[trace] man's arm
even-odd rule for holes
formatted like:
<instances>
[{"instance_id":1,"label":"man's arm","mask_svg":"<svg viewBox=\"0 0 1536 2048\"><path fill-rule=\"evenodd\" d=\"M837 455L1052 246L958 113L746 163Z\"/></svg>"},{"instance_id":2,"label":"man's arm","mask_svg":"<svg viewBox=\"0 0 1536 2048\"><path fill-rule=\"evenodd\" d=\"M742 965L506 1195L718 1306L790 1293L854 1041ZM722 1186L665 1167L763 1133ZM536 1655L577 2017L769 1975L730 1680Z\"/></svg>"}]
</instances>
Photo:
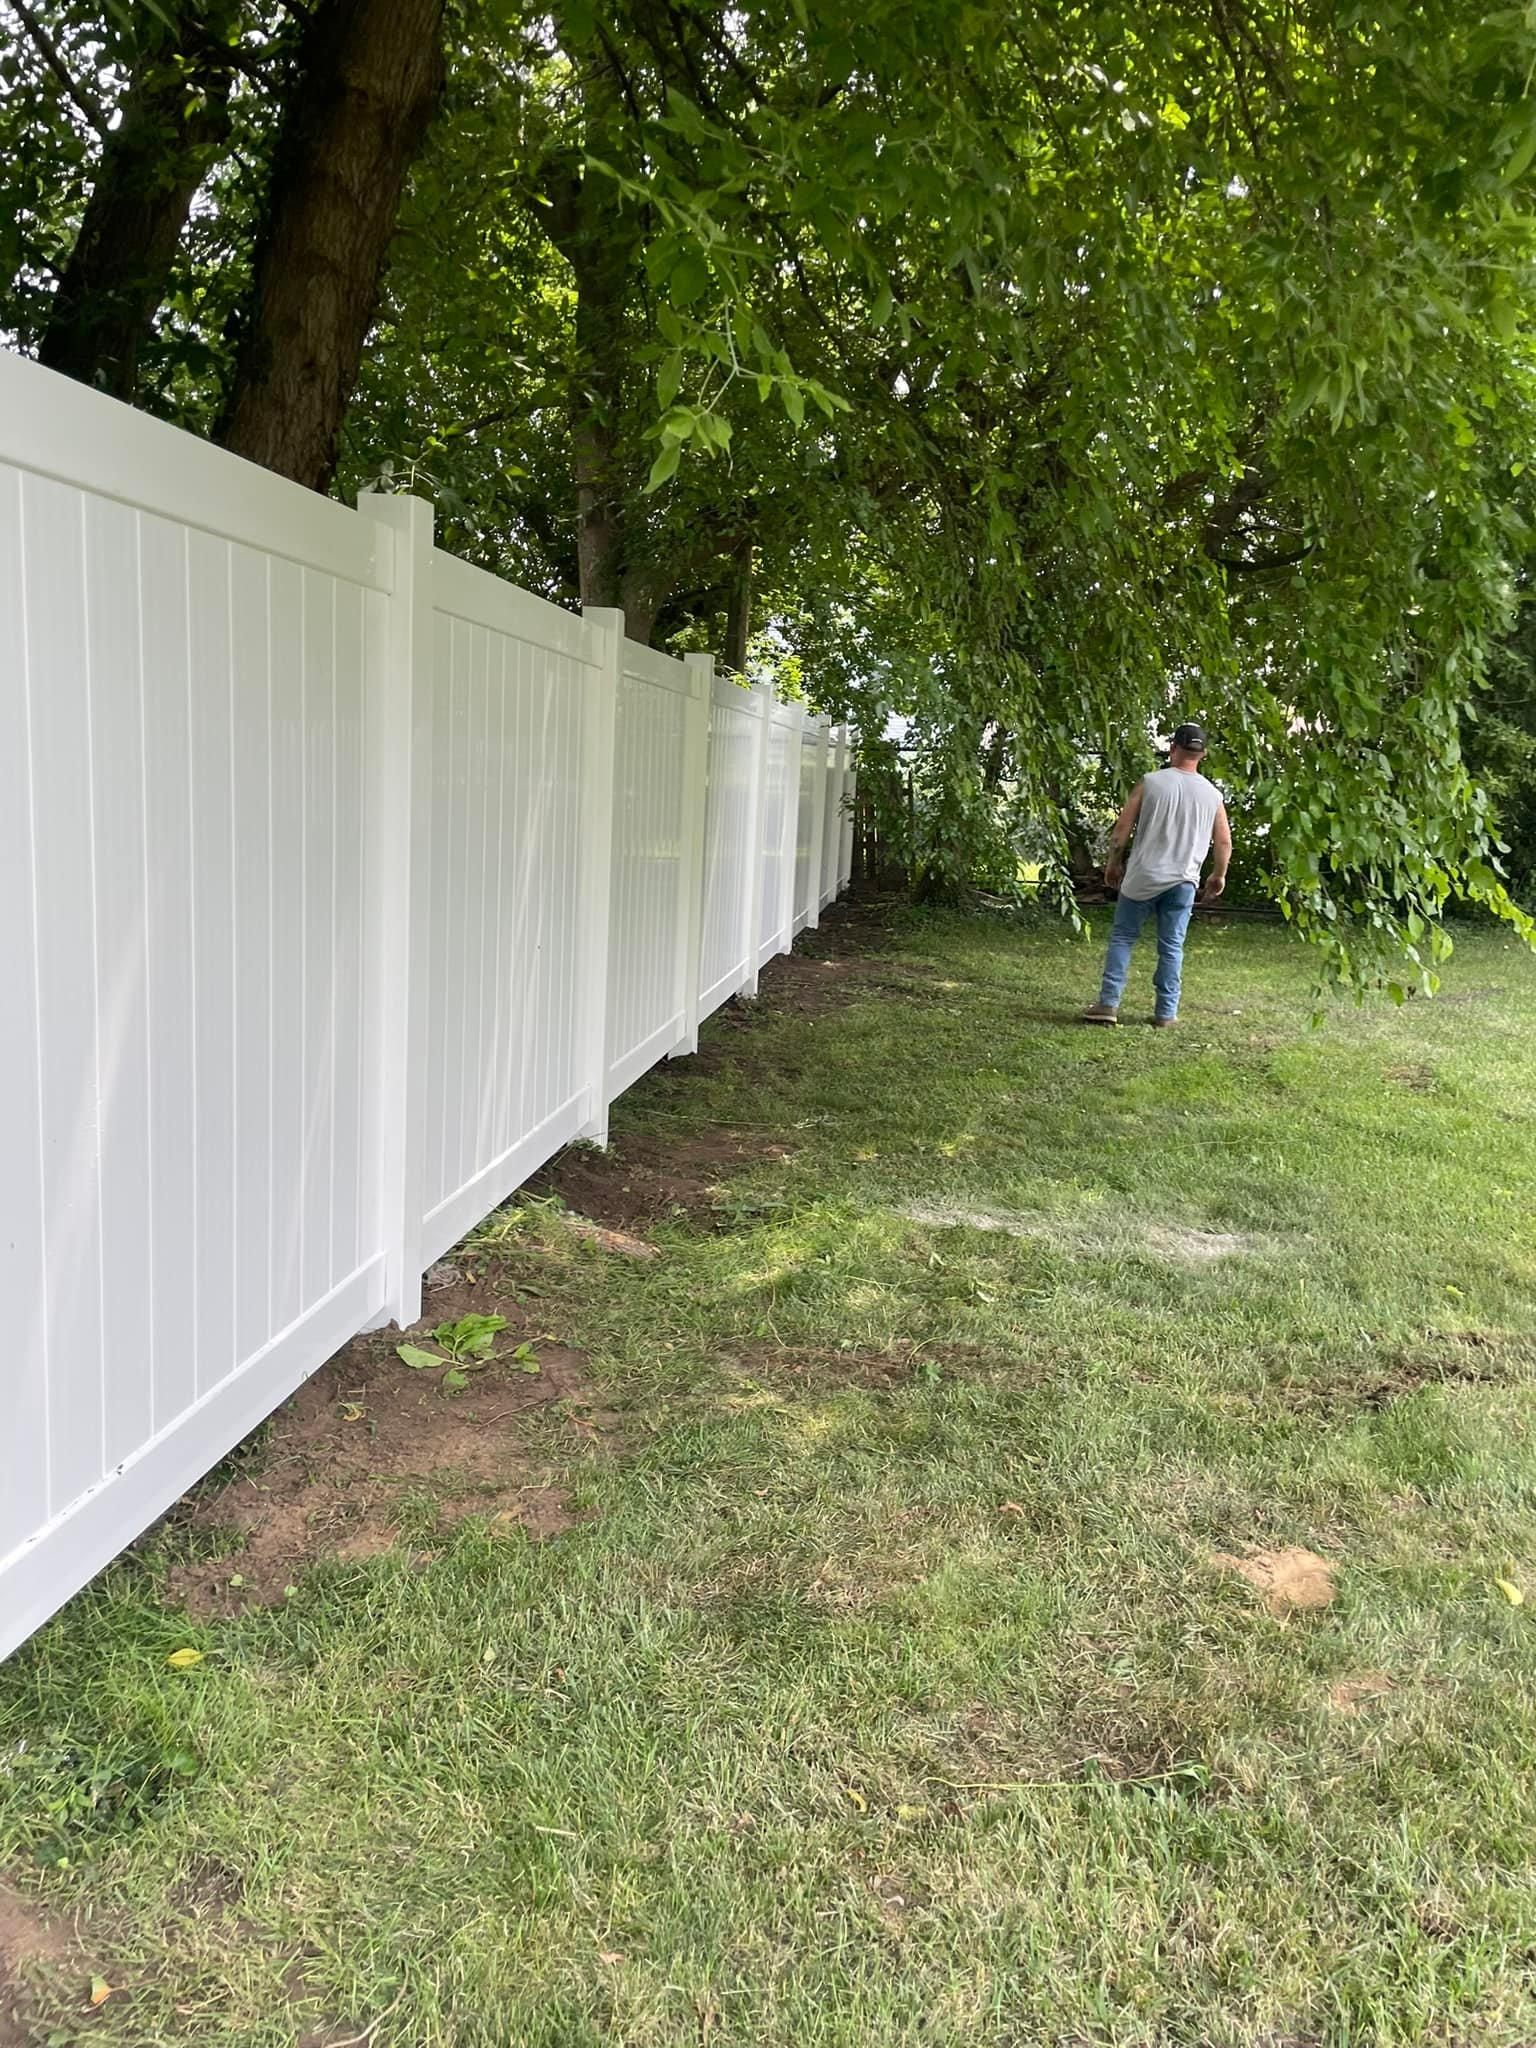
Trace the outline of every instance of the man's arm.
<instances>
[{"instance_id":1,"label":"man's arm","mask_svg":"<svg viewBox=\"0 0 1536 2048\"><path fill-rule=\"evenodd\" d=\"M1123 876L1125 863L1124 856L1142 805L1144 784L1138 783L1131 793L1115 822L1111 832L1109 856L1105 868L1105 882L1108 887L1117 888Z\"/></svg>"},{"instance_id":2,"label":"man's arm","mask_svg":"<svg viewBox=\"0 0 1536 2048\"><path fill-rule=\"evenodd\" d=\"M1224 893L1226 876L1232 853L1232 838L1230 824L1223 804L1218 811L1213 831L1212 848L1214 858L1211 870L1200 893L1200 902L1213 902Z\"/></svg>"}]
</instances>

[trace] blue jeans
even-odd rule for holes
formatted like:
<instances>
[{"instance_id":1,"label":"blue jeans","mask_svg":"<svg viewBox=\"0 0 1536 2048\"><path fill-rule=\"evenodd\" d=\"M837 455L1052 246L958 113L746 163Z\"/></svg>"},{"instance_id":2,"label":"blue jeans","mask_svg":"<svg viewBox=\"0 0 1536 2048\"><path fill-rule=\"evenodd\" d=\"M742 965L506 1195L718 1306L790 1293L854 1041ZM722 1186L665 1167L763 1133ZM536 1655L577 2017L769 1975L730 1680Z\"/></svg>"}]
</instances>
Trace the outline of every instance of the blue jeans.
<instances>
[{"instance_id":1,"label":"blue jeans","mask_svg":"<svg viewBox=\"0 0 1536 2048\"><path fill-rule=\"evenodd\" d=\"M1132 950L1149 915L1155 914L1157 925L1157 965L1154 975L1155 1017L1169 1020L1177 1015L1180 995L1183 946L1196 894L1194 884L1184 883L1169 888L1143 902L1121 895L1118 900L1107 950L1104 976L1099 999L1102 1006L1118 1010L1128 977Z\"/></svg>"}]
</instances>

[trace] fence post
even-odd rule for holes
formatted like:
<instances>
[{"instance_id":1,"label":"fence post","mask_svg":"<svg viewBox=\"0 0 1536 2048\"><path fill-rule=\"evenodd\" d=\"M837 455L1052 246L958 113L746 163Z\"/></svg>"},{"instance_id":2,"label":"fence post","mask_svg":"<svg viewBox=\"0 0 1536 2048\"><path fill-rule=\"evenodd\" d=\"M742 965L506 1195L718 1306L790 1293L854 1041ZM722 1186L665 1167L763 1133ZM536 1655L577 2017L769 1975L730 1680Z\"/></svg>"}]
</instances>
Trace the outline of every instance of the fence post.
<instances>
[{"instance_id":1,"label":"fence post","mask_svg":"<svg viewBox=\"0 0 1536 2048\"><path fill-rule=\"evenodd\" d=\"M830 732L830 720L824 716L817 720L818 733L813 780L812 838L808 874L808 929L819 926L822 897L823 860L828 808L828 767Z\"/></svg>"},{"instance_id":2,"label":"fence post","mask_svg":"<svg viewBox=\"0 0 1536 2048\"><path fill-rule=\"evenodd\" d=\"M706 885L708 768L714 685L714 656L695 653L684 657L691 692L686 700L683 758L683 798L680 872L679 969L682 995L683 1035L667 1057L678 1057L697 1052L699 1040L703 921Z\"/></svg>"},{"instance_id":3,"label":"fence post","mask_svg":"<svg viewBox=\"0 0 1536 2048\"><path fill-rule=\"evenodd\" d=\"M617 712L623 662L624 614L617 608L585 607L581 616L592 637L595 664L587 667L582 740L582 820L578 898L581 1005L581 1066L586 1078L587 1108L577 1135L605 1148L608 1141L608 1060L609 960L614 821L614 773Z\"/></svg>"},{"instance_id":4,"label":"fence post","mask_svg":"<svg viewBox=\"0 0 1536 2048\"><path fill-rule=\"evenodd\" d=\"M846 782L847 730L846 725L837 728L836 755L828 791L826 831L821 874L821 890L824 907L835 901L839 893L839 881L843 818L843 795Z\"/></svg>"},{"instance_id":5,"label":"fence post","mask_svg":"<svg viewBox=\"0 0 1536 2048\"><path fill-rule=\"evenodd\" d=\"M759 960L763 899L764 825L767 791L767 774L774 698L772 685L754 684L749 697L756 720L752 743L752 760L747 803L747 882L744 905L746 973L741 993L755 997L759 987Z\"/></svg>"},{"instance_id":6,"label":"fence post","mask_svg":"<svg viewBox=\"0 0 1536 2048\"><path fill-rule=\"evenodd\" d=\"M796 903L795 898L800 792L803 764L803 733L805 714L803 703L795 701L788 708L791 714L786 727L786 784L779 880L780 900L778 951L785 954L792 949L795 932Z\"/></svg>"},{"instance_id":7,"label":"fence post","mask_svg":"<svg viewBox=\"0 0 1536 2048\"><path fill-rule=\"evenodd\" d=\"M432 753L433 607L432 603L433 507L417 496L363 493L357 508L392 535L393 584L385 605L386 630L374 654L373 701L377 715L371 796L377 807L369 834L369 871L374 879L373 931L379 968L381 1046L379 1151L385 1276L384 1314L405 1329L420 1319L422 1296L423 1159L429 982L427 974Z\"/></svg>"},{"instance_id":8,"label":"fence post","mask_svg":"<svg viewBox=\"0 0 1536 2048\"><path fill-rule=\"evenodd\" d=\"M845 764L843 796L843 816L841 825L838 876L839 893L851 884L856 825L855 809L857 794L857 763L856 756L857 734L853 728L846 728L847 758Z\"/></svg>"}]
</instances>

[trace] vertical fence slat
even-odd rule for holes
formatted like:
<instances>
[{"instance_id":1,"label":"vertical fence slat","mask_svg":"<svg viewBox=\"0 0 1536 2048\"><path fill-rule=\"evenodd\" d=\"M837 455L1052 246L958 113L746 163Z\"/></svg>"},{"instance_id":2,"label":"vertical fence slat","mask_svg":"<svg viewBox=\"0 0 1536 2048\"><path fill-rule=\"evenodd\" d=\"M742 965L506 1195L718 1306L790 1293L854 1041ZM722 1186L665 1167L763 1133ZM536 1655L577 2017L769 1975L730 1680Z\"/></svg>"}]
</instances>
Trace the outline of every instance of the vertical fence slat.
<instances>
[{"instance_id":1,"label":"vertical fence slat","mask_svg":"<svg viewBox=\"0 0 1536 2048\"><path fill-rule=\"evenodd\" d=\"M196 1192L195 1317L197 1390L204 1394L231 1370L236 1360L236 1163L235 1130L236 1021L235 950L236 914L236 819L232 581L233 548L209 535L193 531L188 538L190 677L189 723L192 766L192 856L195 1086L198 1121L192 1174Z\"/></svg>"},{"instance_id":2,"label":"vertical fence slat","mask_svg":"<svg viewBox=\"0 0 1536 2048\"><path fill-rule=\"evenodd\" d=\"M817 730L812 781L812 827L808 874L807 925L813 929L819 926L822 903L823 852L828 825L828 765L830 742L830 721L824 716L816 721Z\"/></svg>"},{"instance_id":3,"label":"vertical fence slat","mask_svg":"<svg viewBox=\"0 0 1536 2048\"><path fill-rule=\"evenodd\" d=\"M93 769L85 628L86 580L80 494L46 479L29 479L25 487L28 660L34 784L43 795L33 814L35 879L39 909L35 937L40 1018L42 1190L48 1329L50 1499L55 1513L100 1477L103 1469L101 1253L91 781Z\"/></svg>"},{"instance_id":4,"label":"vertical fence slat","mask_svg":"<svg viewBox=\"0 0 1536 2048\"><path fill-rule=\"evenodd\" d=\"M616 721L623 660L624 618L615 608L585 608L582 618L594 635L598 661L586 669L582 742L583 820L581 872L577 898L581 934L582 1062L587 1103L579 1134L604 1146L608 1137L608 1033L611 998L609 986L611 905L613 896Z\"/></svg>"},{"instance_id":5,"label":"vertical fence slat","mask_svg":"<svg viewBox=\"0 0 1536 2048\"><path fill-rule=\"evenodd\" d=\"M371 679L377 737L367 839L377 901L376 980L369 993L383 1019L378 1104L386 1311L403 1328L415 1323L421 1311L423 1191L424 1092L427 1073L427 927L432 849L429 838L433 796L433 707L432 510L415 496L368 495L359 504L392 535L394 562L388 614Z\"/></svg>"},{"instance_id":6,"label":"vertical fence slat","mask_svg":"<svg viewBox=\"0 0 1536 2048\"><path fill-rule=\"evenodd\" d=\"M196 1398L199 1218L195 1175L198 1126L195 1059L194 790L191 756L190 643L186 532L167 521L142 514L140 521L149 1018L149 1096L153 1121L149 1189L153 1217L151 1286L154 1300L154 1418L157 1427L182 1413Z\"/></svg>"},{"instance_id":7,"label":"vertical fence slat","mask_svg":"<svg viewBox=\"0 0 1536 2048\"><path fill-rule=\"evenodd\" d=\"M682 750L682 828L680 836L677 977L683 1022L681 1035L668 1057L679 1057L697 1052L699 1040L700 978L706 876L705 871L710 726L714 680L714 659L708 653L686 655L684 664L691 689L685 703Z\"/></svg>"},{"instance_id":8,"label":"vertical fence slat","mask_svg":"<svg viewBox=\"0 0 1536 2048\"><path fill-rule=\"evenodd\" d=\"M12 1368L8 1377L5 1427L0 1430L0 1558L46 1523L50 1510L47 1404L51 1373L50 1333L45 1300L42 1152L39 1106L39 1014L34 926L35 864L29 669L23 575L25 552L21 476L0 467L0 875L5 878L0 890L0 1098L5 1104L5 1143L0 1158L0 1281L21 1369Z\"/></svg>"},{"instance_id":9,"label":"vertical fence slat","mask_svg":"<svg viewBox=\"0 0 1536 2048\"><path fill-rule=\"evenodd\" d=\"M250 1357L263 1346L271 1330L272 1004L271 953L272 893L271 796L272 719L269 650L269 560L239 546L231 558L231 645L233 660L233 783L235 835L235 1233L236 1358Z\"/></svg>"},{"instance_id":10,"label":"vertical fence slat","mask_svg":"<svg viewBox=\"0 0 1536 2048\"><path fill-rule=\"evenodd\" d=\"M273 1334L295 1322L303 1307L302 1279L304 1091L305 925L309 882L304 813L304 691L300 571L290 562L273 560L269 573L270 700L272 727L271 784L271 1170L269 1196L272 1261L269 1327Z\"/></svg>"},{"instance_id":11,"label":"vertical fence slat","mask_svg":"<svg viewBox=\"0 0 1536 2048\"><path fill-rule=\"evenodd\" d=\"M154 1428L153 1204L143 743L142 625L138 514L107 499L86 499L87 661L89 667L98 1030L96 1090L99 1107L104 1464L109 1468L130 1454Z\"/></svg>"},{"instance_id":12,"label":"vertical fence slat","mask_svg":"<svg viewBox=\"0 0 1536 2048\"><path fill-rule=\"evenodd\" d=\"M769 748L774 697L771 686L759 683L750 693L753 722L751 727L748 790L744 825L745 879L742 907L742 949L746 963L743 993L756 996L759 985L759 962L763 888L762 846L767 795Z\"/></svg>"}]
</instances>

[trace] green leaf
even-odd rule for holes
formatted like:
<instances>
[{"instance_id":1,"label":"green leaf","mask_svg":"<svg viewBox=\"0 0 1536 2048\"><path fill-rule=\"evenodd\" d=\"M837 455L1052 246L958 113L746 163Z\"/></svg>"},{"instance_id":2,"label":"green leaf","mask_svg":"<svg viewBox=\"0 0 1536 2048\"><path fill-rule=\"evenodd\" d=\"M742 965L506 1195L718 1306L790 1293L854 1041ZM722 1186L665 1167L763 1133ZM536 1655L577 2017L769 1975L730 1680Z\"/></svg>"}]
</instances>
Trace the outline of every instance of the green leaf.
<instances>
[{"instance_id":1,"label":"green leaf","mask_svg":"<svg viewBox=\"0 0 1536 2048\"><path fill-rule=\"evenodd\" d=\"M1513 183L1523 176L1536 158L1536 121L1532 121L1505 165L1502 175L1505 182Z\"/></svg>"},{"instance_id":2,"label":"green leaf","mask_svg":"<svg viewBox=\"0 0 1536 2048\"><path fill-rule=\"evenodd\" d=\"M454 1321L441 1323L432 1332L433 1337L454 1360L461 1360L466 1357L486 1358L490 1355L496 1335L507 1327L506 1318L496 1314L471 1313Z\"/></svg>"},{"instance_id":3,"label":"green leaf","mask_svg":"<svg viewBox=\"0 0 1536 2048\"><path fill-rule=\"evenodd\" d=\"M397 1347L397 1356L413 1370L437 1369L446 1363L441 1356L409 1344L403 1344Z\"/></svg>"},{"instance_id":4,"label":"green leaf","mask_svg":"<svg viewBox=\"0 0 1536 2048\"><path fill-rule=\"evenodd\" d=\"M645 488L648 494L653 493L676 473L680 463L682 443L678 441L669 441L661 450L652 465Z\"/></svg>"},{"instance_id":5,"label":"green leaf","mask_svg":"<svg viewBox=\"0 0 1536 2048\"><path fill-rule=\"evenodd\" d=\"M686 307L697 302L708 289L710 281L710 269L704 258L694 250L685 254L672 271L668 280L668 296L673 306Z\"/></svg>"},{"instance_id":6,"label":"green leaf","mask_svg":"<svg viewBox=\"0 0 1536 2048\"><path fill-rule=\"evenodd\" d=\"M890 287L888 283L882 285L871 308L870 317L872 326L877 330L883 329L889 320L894 306L894 298Z\"/></svg>"},{"instance_id":7,"label":"green leaf","mask_svg":"<svg viewBox=\"0 0 1536 2048\"><path fill-rule=\"evenodd\" d=\"M681 350L674 350L664 360L657 374L657 402L662 411L667 410L677 397L682 381L684 369L684 358Z\"/></svg>"}]
</instances>

